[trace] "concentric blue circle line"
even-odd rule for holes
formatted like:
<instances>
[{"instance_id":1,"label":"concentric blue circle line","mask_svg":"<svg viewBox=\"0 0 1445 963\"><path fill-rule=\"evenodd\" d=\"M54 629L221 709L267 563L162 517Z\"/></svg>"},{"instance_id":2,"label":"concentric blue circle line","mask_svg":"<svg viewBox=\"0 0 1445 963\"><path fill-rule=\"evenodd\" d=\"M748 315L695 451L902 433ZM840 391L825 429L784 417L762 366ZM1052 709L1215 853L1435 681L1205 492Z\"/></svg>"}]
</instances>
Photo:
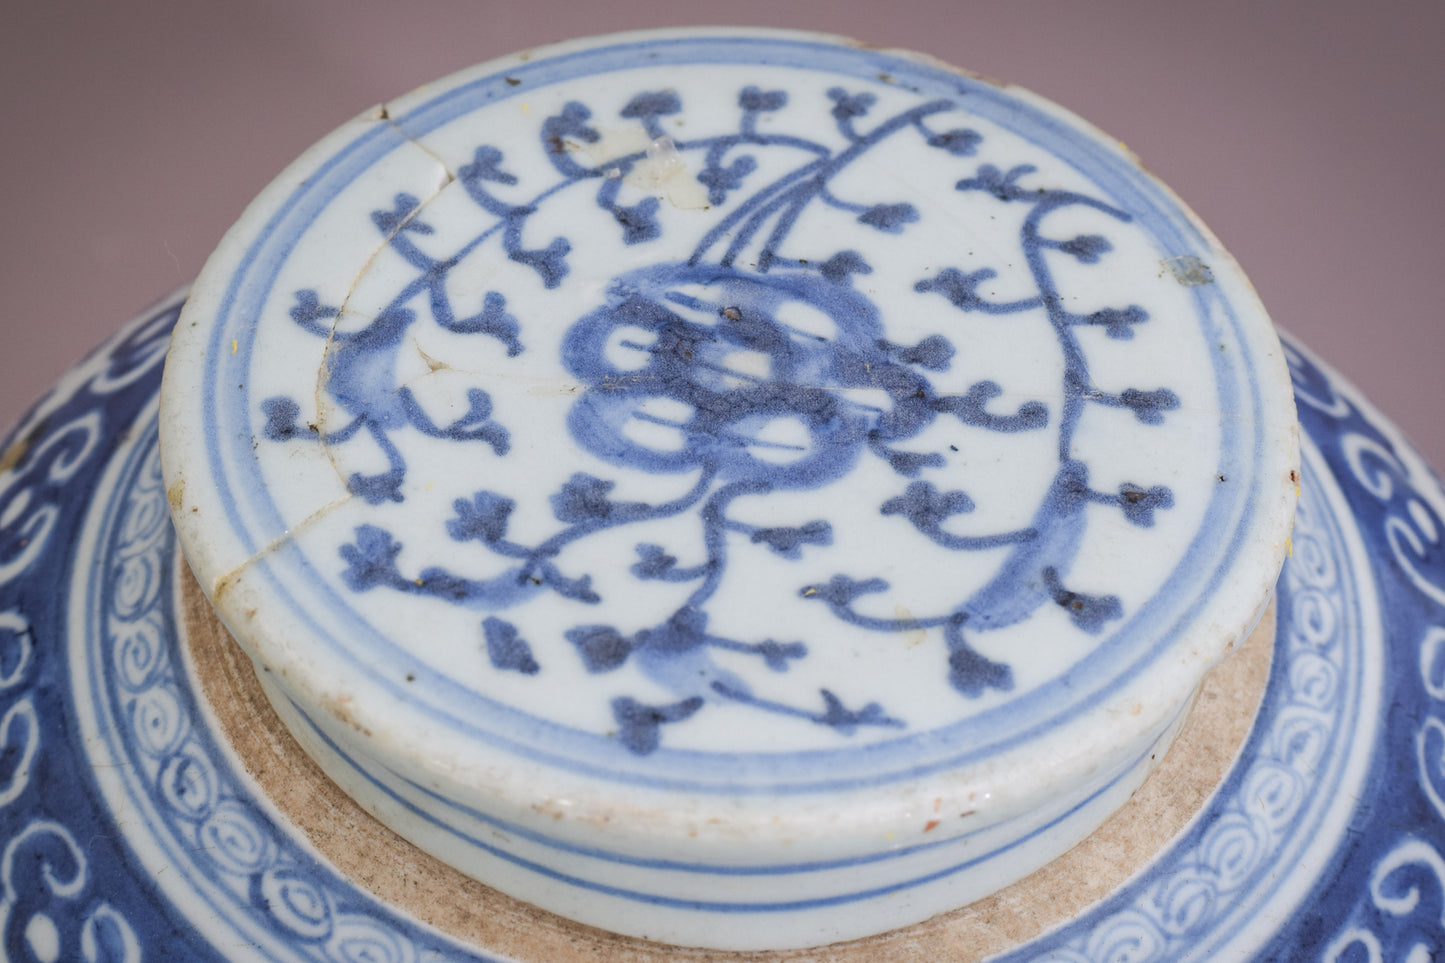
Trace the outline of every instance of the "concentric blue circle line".
<instances>
[{"instance_id":1,"label":"concentric blue circle line","mask_svg":"<svg viewBox=\"0 0 1445 963\"><path fill-rule=\"evenodd\" d=\"M885 896L932 883L964 871L982 862L1007 852L1052 829L1108 791L1137 767L1156 747L1152 745L1127 765L1106 784L1066 811L1026 834L1012 839L996 849L958 864L910 880L846 894L802 900L766 903L753 903L689 900L615 887L560 872L457 830L430 812L419 808L352 762L343 750L302 713L302 717L314 735L380 793L407 810L412 817L466 841L468 845L489 855L553 880L606 895L643 903L691 911L719 913L778 913L838 906ZM706 864L684 864L691 873L725 875L763 875L759 873L726 873ZM645 866L647 861L618 858L609 854L610 861ZM877 860L865 858L838 862L838 866L859 865ZM786 874L788 869L781 867L766 874ZM968 837L957 837L944 843L960 843ZM559 845L558 849L572 851L571 847Z\"/></svg>"}]
</instances>

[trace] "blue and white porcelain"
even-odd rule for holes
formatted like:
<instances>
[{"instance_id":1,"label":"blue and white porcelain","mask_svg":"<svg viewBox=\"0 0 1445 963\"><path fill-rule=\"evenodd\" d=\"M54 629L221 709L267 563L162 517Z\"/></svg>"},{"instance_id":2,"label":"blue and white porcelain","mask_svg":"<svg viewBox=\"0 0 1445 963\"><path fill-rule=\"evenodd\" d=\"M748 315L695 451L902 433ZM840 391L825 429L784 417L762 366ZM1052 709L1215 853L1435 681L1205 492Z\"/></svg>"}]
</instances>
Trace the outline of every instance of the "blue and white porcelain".
<instances>
[{"instance_id":1,"label":"blue and white porcelain","mask_svg":"<svg viewBox=\"0 0 1445 963\"><path fill-rule=\"evenodd\" d=\"M1236 759L1193 818L1119 886L1069 920L993 954L1004 959L1427 959L1441 947L1445 820L1442 527L1445 497L1427 467L1370 406L1300 347L1281 347L1242 275L1207 232L1115 144L1055 106L915 58L809 35L696 30L581 41L487 65L382 107L323 141L266 191L224 242L194 290L143 316L66 377L0 447L0 943L10 959L535 959L523 940L476 942L342 872L259 782L201 687L180 609L193 570L294 738L351 797L407 840L504 893L614 933L727 951L831 944L915 923L891 947L964 947L958 916L919 922L999 890L1059 856L1121 806L1167 749L1205 672L1243 638L1273 596L1278 633L1263 699ZM576 951L623 951L579 928Z\"/></svg>"},{"instance_id":2,"label":"blue and white porcelain","mask_svg":"<svg viewBox=\"0 0 1445 963\"><path fill-rule=\"evenodd\" d=\"M1116 145L1054 107L927 62L797 34L683 32L588 40L491 63L389 104L321 142L260 197L223 242L193 289L167 365L160 426L166 486L186 556L221 618L258 665L277 712L327 772L395 831L479 880L571 919L661 942L745 950L828 944L910 924L994 892L1073 846L1136 789L1176 729L1204 672L1259 619L1285 553L1296 488L1296 430L1281 347L1247 283L1218 245Z\"/></svg>"}]
</instances>

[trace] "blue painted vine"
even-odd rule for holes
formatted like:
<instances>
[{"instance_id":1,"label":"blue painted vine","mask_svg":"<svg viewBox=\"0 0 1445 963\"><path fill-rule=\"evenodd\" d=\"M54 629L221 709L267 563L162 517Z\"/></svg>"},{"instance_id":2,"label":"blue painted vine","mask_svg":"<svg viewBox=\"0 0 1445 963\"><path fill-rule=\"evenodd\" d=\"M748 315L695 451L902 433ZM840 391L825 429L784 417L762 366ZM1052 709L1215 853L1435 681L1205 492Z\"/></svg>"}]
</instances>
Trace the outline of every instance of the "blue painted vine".
<instances>
[{"instance_id":1,"label":"blue painted vine","mask_svg":"<svg viewBox=\"0 0 1445 963\"><path fill-rule=\"evenodd\" d=\"M752 656L765 671L784 672L809 653L803 639L731 639L710 630L709 607L740 545L794 559L832 543L832 527L821 517L769 528L745 524L729 512L737 499L830 485L866 458L882 459L900 483L875 509L940 547L959 552L1006 549L1005 561L987 585L937 611L904 618L875 614L868 603L890 584L867 572L838 572L827 583L798 585L798 595L842 622L880 634L939 629L946 643L948 680L963 698L1013 687L1012 669L974 649L969 637L1017 622L1054 603L1084 632L1097 633L1124 614L1119 598L1073 592L1064 579L1084 533L1088 506L1109 506L1145 528L1174 500L1167 486L1125 483L1112 493L1090 487L1088 466L1070 456L1072 437L1087 404L1129 409L1142 424L1160 424L1179 401L1167 387L1105 392L1094 386L1075 331L1094 326L1113 339L1129 339L1149 315L1136 304L1079 314L1068 311L1048 265L1051 254L1097 264L1112 248L1102 235L1053 238L1042 229L1052 213L1084 206L1125 224L1130 215L1093 197L1036 183L1029 165L1005 170L974 160L984 137L944 121L955 105L938 99L877 119L873 94L833 88L817 108L829 110L842 144L760 130L759 119L787 105L789 93L750 86L739 92L737 130L726 135L671 141L662 119L683 109L671 91L641 92L620 111L658 143L691 158L713 206L737 200L683 262L660 262L614 279L603 305L575 322L562 340L562 362L583 387L567 419L575 443L620 471L696 474L696 483L682 496L660 503L618 501L613 480L579 472L548 497L557 530L538 542L508 537L514 498L486 488L455 502L445 532L454 542L477 542L509 565L502 574L480 580L442 567L402 571L402 541L381 525L363 524L340 550L344 581L357 592L388 589L494 614L548 592L585 605L601 601L589 574L568 568L567 547L604 531L675 516L693 516L702 533L703 557L681 558L665 545L638 541L629 571L635 578L694 586L682 605L657 624L631 633L604 623L577 624L564 634L589 673L607 673L631 661L676 697L663 705L616 697L611 706L619 742L638 755L658 749L664 726L687 719L711 703L735 703L829 727L844 737L863 727L903 728L904 720L876 702L852 707L826 688L805 706L767 700L711 657L716 650ZM346 416L334 430L299 423L300 405L284 395L261 402L267 440L318 440L334 447L368 435L386 456L386 470L349 476L350 492L372 504L402 501L407 465L392 434L407 429L507 455L513 431L494 420L489 393L473 387L463 416L437 425L395 375L403 333L420 321L411 304L424 295L432 324L456 333L496 339L510 358L524 352L523 329L500 291L489 291L476 315L456 311L447 292L448 275L475 249L490 241L552 289L567 277L572 243L560 235L539 246L526 238L529 221L556 193L589 188L626 245L647 245L663 235L656 197L620 204L623 179L648 157L644 150L589 167L568 146L600 141L589 107L574 101L543 121L537 134L559 179L524 204L503 201L493 191L517 182L501 149L484 143L457 175L468 196L492 220L449 258L427 255L413 238L432 233L417 199L401 193L371 221L416 276L364 329L342 333L336 324L340 311L309 289L296 292L291 317L300 328L330 341L325 392ZM943 297L959 311L1003 315L1045 311L1064 354L1062 411L1031 400L1010 411L996 408L1001 386L983 379L960 395L936 391L928 375L949 369L956 347L944 333L907 345L887 340L885 320L853 281L872 267L851 248L809 258L787 254L789 233L808 205L826 205L885 235L904 234L921 214L907 201L860 203L834 192L836 176L883 141L904 135L952 156L961 167L956 191L983 193L1026 210L1018 240L1037 293L1021 300L994 302L980 292L995 271L944 267L916 280L918 295ZM940 417L992 432L1058 432L1057 474L1028 526L984 535L955 535L948 523L975 508L968 492L940 488L927 476L945 457L908 444ZM488 613L480 634L494 669L536 676L545 668L514 624ZM837 329L830 339L778 320L791 301L822 311ZM803 163L763 184L756 155L780 147L802 152ZM624 432L633 419L663 425L683 440L665 451L636 441ZM618 339L646 360L624 371L609 360L606 348ZM727 359L741 350L766 359L764 374L734 371ZM802 426L806 440L780 443L768 431L780 418ZM887 403L860 404L841 389L880 389ZM657 400L681 416L663 418L648 409Z\"/></svg>"}]
</instances>

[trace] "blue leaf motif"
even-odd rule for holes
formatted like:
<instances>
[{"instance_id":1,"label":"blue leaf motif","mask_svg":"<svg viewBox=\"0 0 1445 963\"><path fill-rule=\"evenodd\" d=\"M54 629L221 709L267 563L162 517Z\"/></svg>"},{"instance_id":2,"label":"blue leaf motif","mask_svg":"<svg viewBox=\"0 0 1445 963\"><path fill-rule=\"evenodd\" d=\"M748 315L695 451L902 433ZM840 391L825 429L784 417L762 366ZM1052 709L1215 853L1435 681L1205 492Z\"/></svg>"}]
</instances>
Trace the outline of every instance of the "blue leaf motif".
<instances>
[{"instance_id":1,"label":"blue leaf motif","mask_svg":"<svg viewBox=\"0 0 1445 963\"><path fill-rule=\"evenodd\" d=\"M619 697L612 701L613 716L620 727L618 734L619 741L630 751L639 755L646 755L656 750L660 741L659 729L662 724L681 721L693 715L704 703L704 699L695 696L672 704L661 706L650 706L627 697Z\"/></svg>"},{"instance_id":2,"label":"blue leaf motif","mask_svg":"<svg viewBox=\"0 0 1445 963\"><path fill-rule=\"evenodd\" d=\"M355 472L347 478L348 490L373 505L380 504L386 501L401 502L405 499L400 488L404 480L404 469L392 469L379 474L368 476Z\"/></svg>"},{"instance_id":3,"label":"blue leaf motif","mask_svg":"<svg viewBox=\"0 0 1445 963\"><path fill-rule=\"evenodd\" d=\"M1097 235L1081 235L1058 245L1059 250L1063 251L1073 256L1082 263L1097 263L1103 254L1112 249L1112 244L1104 237Z\"/></svg>"},{"instance_id":4,"label":"blue leaf motif","mask_svg":"<svg viewBox=\"0 0 1445 963\"><path fill-rule=\"evenodd\" d=\"M556 288L569 271L564 259L571 250L571 243L564 238L557 237L544 249L525 250L519 247L508 251L508 255L511 260L524 264L536 270L542 279L544 286L549 289Z\"/></svg>"},{"instance_id":5,"label":"blue leaf motif","mask_svg":"<svg viewBox=\"0 0 1445 963\"><path fill-rule=\"evenodd\" d=\"M720 205L725 202L728 192L740 188L745 177L756 169L756 161L751 155L743 155L734 159L732 163L726 167L715 165L708 166L697 175L697 180L709 189L709 204Z\"/></svg>"},{"instance_id":6,"label":"blue leaf motif","mask_svg":"<svg viewBox=\"0 0 1445 963\"><path fill-rule=\"evenodd\" d=\"M1147 424L1161 424L1164 420L1163 412L1176 409L1180 406L1179 397L1168 389L1159 389L1147 392L1131 388L1120 393L1120 402L1123 406L1132 410L1138 421Z\"/></svg>"},{"instance_id":7,"label":"blue leaf motif","mask_svg":"<svg viewBox=\"0 0 1445 963\"><path fill-rule=\"evenodd\" d=\"M447 330L462 334L481 333L494 337L507 347L507 357L514 357L524 349L518 337L519 327L517 320L506 311L506 297L498 292L492 291L485 296L482 311L473 317L458 319L448 312L438 314L437 323Z\"/></svg>"},{"instance_id":8,"label":"blue leaf motif","mask_svg":"<svg viewBox=\"0 0 1445 963\"><path fill-rule=\"evenodd\" d=\"M1035 172L1036 168L1032 165L1017 165L1006 173L990 163L978 167L975 177L959 180L954 187L960 191L983 191L1002 201L1014 201L1028 196L1031 192L1015 183L1021 176Z\"/></svg>"},{"instance_id":9,"label":"blue leaf motif","mask_svg":"<svg viewBox=\"0 0 1445 963\"><path fill-rule=\"evenodd\" d=\"M489 659L494 667L501 670L515 671L528 675L536 675L540 670L540 665L535 661L528 643L520 637L516 628L510 623L495 617L489 617L483 621L483 632Z\"/></svg>"},{"instance_id":10,"label":"blue leaf motif","mask_svg":"<svg viewBox=\"0 0 1445 963\"><path fill-rule=\"evenodd\" d=\"M590 604L598 603L601 597L591 588L591 574L585 574L577 578L569 578L563 575L554 567L549 565L544 567L544 577L542 581L562 596Z\"/></svg>"},{"instance_id":11,"label":"blue leaf motif","mask_svg":"<svg viewBox=\"0 0 1445 963\"><path fill-rule=\"evenodd\" d=\"M458 499L452 503L456 516L447 522L447 532L452 539L460 542L477 540L490 544L502 539L506 533L510 516L515 507L515 500L489 491L480 491L473 495L472 500Z\"/></svg>"},{"instance_id":12,"label":"blue leaf motif","mask_svg":"<svg viewBox=\"0 0 1445 963\"><path fill-rule=\"evenodd\" d=\"M1119 489L1119 501L1126 517L1132 523L1141 527L1151 527L1154 522L1154 510L1171 508L1174 502L1172 492L1165 486L1156 486L1146 489L1131 483L1123 483Z\"/></svg>"},{"instance_id":13,"label":"blue leaf motif","mask_svg":"<svg viewBox=\"0 0 1445 963\"><path fill-rule=\"evenodd\" d=\"M895 449L888 449L880 446L878 450L886 459L893 470L899 474L908 477L916 476L923 468L941 467L945 462L939 453L925 453L911 452Z\"/></svg>"},{"instance_id":14,"label":"blue leaf motif","mask_svg":"<svg viewBox=\"0 0 1445 963\"><path fill-rule=\"evenodd\" d=\"M952 649L949 656L950 684L964 696L977 697L989 689L1009 691L1013 688L1014 682L1010 667L986 658L970 647L965 646Z\"/></svg>"},{"instance_id":15,"label":"blue leaf motif","mask_svg":"<svg viewBox=\"0 0 1445 963\"><path fill-rule=\"evenodd\" d=\"M1023 403L1015 414L999 415L989 412L986 407L989 402L1002 394L1002 388L993 381L980 381L971 386L968 392L960 396L946 396L935 399L932 404L935 410L952 414L965 424L988 428L992 430L1004 432L1033 430L1042 428L1048 423L1048 409L1042 402L1032 401Z\"/></svg>"},{"instance_id":16,"label":"blue leaf motif","mask_svg":"<svg viewBox=\"0 0 1445 963\"><path fill-rule=\"evenodd\" d=\"M948 369L955 352L953 345L948 339L938 335L931 335L912 346L897 345L886 341L879 341L879 348L888 352L901 362L916 365L930 371L944 371Z\"/></svg>"},{"instance_id":17,"label":"blue leaf motif","mask_svg":"<svg viewBox=\"0 0 1445 963\"><path fill-rule=\"evenodd\" d=\"M827 95L834 103L831 113L834 118L840 121L848 121L865 115L876 101L876 97L872 93L864 92L850 94L844 89L840 87L835 87L827 90Z\"/></svg>"},{"instance_id":18,"label":"blue leaf motif","mask_svg":"<svg viewBox=\"0 0 1445 963\"><path fill-rule=\"evenodd\" d=\"M677 563L677 558L669 554L660 546L648 543L643 543L635 546L640 559L629 568L633 575L641 579L658 579L663 578L674 569Z\"/></svg>"},{"instance_id":19,"label":"blue leaf motif","mask_svg":"<svg viewBox=\"0 0 1445 963\"><path fill-rule=\"evenodd\" d=\"M362 591L380 585L394 586L402 580L396 565L396 558L403 547L388 531L368 524L356 528L356 543L341 546L340 554L349 567L341 574L343 579L353 590Z\"/></svg>"},{"instance_id":20,"label":"blue leaf motif","mask_svg":"<svg viewBox=\"0 0 1445 963\"><path fill-rule=\"evenodd\" d=\"M340 308L322 304L316 291L311 289L304 289L295 292L296 303L289 312L290 316L298 325L311 332L325 336L329 333L329 325L324 326L317 323L321 321L334 321L340 313Z\"/></svg>"},{"instance_id":21,"label":"blue leaf motif","mask_svg":"<svg viewBox=\"0 0 1445 963\"><path fill-rule=\"evenodd\" d=\"M560 154L565 152L565 146L561 142L562 138L572 137L587 143L596 143L601 137L587 122L591 116L591 111L584 105L575 101L566 103L561 112L543 121L542 136L549 149L555 153Z\"/></svg>"},{"instance_id":22,"label":"blue leaf motif","mask_svg":"<svg viewBox=\"0 0 1445 963\"><path fill-rule=\"evenodd\" d=\"M967 494L961 491L939 492L930 482L918 481L910 484L904 494L892 498L884 502L880 510L883 515L903 514L918 530L926 532L937 530L942 522L953 515L971 511L975 506Z\"/></svg>"},{"instance_id":23,"label":"blue leaf motif","mask_svg":"<svg viewBox=\"0 0 1445 963\"><path fill-rule=\"evenodd\" d=\"M888 590L888 581L876 577L859 581L844 575L836 575L825 585L809 585L800 590L799 595L805 598L814 598L824 602L837 609L846 609L854 599L862 595L876 593Z\"/></svg>"},{"instance_id":24,"label":"blue leaf motif","mask_svg":"<svg viewBox=\"0 0 1445 963\"><path fill-rule=\"evenodd\" d=\"M623 236L624 243L630 245L654 239L660 235L661 231L656 215L659 208L659 201L653 197L648 197L631 206L617 206L612 209L614 217L624 229Z\"/></svg>"},{"instance_id":25,"label":"blue leaf motif","mask_svg":"<svg viewBox=\"0 0 1445 963\"><path fill-rule=\"evenodd\" d=\"M421 205L420 199L405 192L394 195L394 209L374 211L371 216L374 223L382 233L389 236L403 230L424 234L433 233L434 228L415 219L415 215Z\"/></svg>"},{"instance_id":26,"label":"blue leaf motif","mask_svg":"<svg viewBox=\"0 0 1445 963\"><path fill-rule=\"evenodd\" d=\"M870 702L860 710L849 710L836 695L827 689L821 689L820 693L824 699L825 709L818 721L822 724L829 726L845 735L853 735L859 725L869 725L895 727L900 727L904 724L899 720L889 717L878 703Z\"/></svg>"},{"instance_id":27,"label":"blue leaf motif","mask_svg":"<svg viewBox=\"0 0 1445 963\"><path fill-rule=\"evenodd\" d=\"M554 516L560 521L572 523L606 519L614 509L614 505L607 496L615 484L584 473L574 473L557 494L550 496Z\"/></svg>"},{"instance_id":28,"label":"blue leaf motif","mask_svg":"<svg viewBox=\"0 0 1445 963\"><path fill-rule=\"evenodd\" d=\"M294 401L285 397L276 397L261 402L261 409L268 418L263 428L263 436L269 440L284 441L300 436L313 436L318 433L316 428L311 426L302 427L295 423L301 409Z\"/></svg>"},{"instance_id":29,"label":"blue leaf motif","mask_svg":"<svg viewBox=\"0 0 1445 963\"><path fill-rule=\"evenodd\" d=\"M972 156L983 139L981 134L974 130L965 128L959 128L931 136L927 142L929 146L942 149L955 156Z\"/></svg>"},{"instance_id":30,"label":"blue leaf motif","mask_svg":"<svg viewBox=\"0 0 1445 963\"><path fill-rule=\"evenodd\" d=\"M487 145L476 147L472 161L459 169L458 176L464 183L487 181L508 185L517 184L516 176L502 170L500 166L504 154L497 148Z\"/></svg>"},{"instance_id":31,"label":"blue leaf motif","mask_svg":"<svg viewBox=\"0 0 1445 963\"><path fill-rule=\"evenodd\" d=\"M755 544L765 544L774 552L784 557L795 559L801 557L801 546L806 545L815 545L824 546L832 544L832 528L826 521L816 520L797 527L775 527L758 529L751 534L751 541Z\"/></svg>"},{"instance_id":32,"label":"blue leaf motif","mask_svg":"<svg viewBox=\"0 0 1445 963\"><path fill-rule=\"evenodd\" d=\"M1106 335L1112 339L1121 340L1132 339L1134 335L1133 326L1148 321L1148 314L1139 306L1133 306L1123 309L1105 308L1084 317L1079 323L1104 327Z\"/></svg>"},{"instance_id":33,"label":"blue leaf motif","mask_svg":"<svg viewBox=\"0 0 1445 963\"><path fill-rule=\"evenodd\" d=\"M965 311L977 309L983 306L985 302L977 293L978 286L983 282L996 276L996 272L989 268L983 268L977 271L966 273L951 267L941 270L934 278L921 280L915 284L914 289L920 293L936 292L944 296L955 306Z\"/></svg>"},{"instance_id":34,"label":"blue leaf motif","mask_svg":"<svg viewBox=\"0 0 1445 963\"><path fill-rule=\"evenodd\" d=\"M576 647L588 671L595 674L615 669L624 663L635 647L632 640L622 635L612 626L600 625L584 625L568 630L564 637Z\"/></svg>"},{"instance_id":35,"label":"blue leaf motif","mask_svg":"<svg viewBox=\"0 0 1445 963\"><path fill-rule=\"evenodd\" d=\"M896 234L901 233L905 225L919 220L918 211L911 204L905 203L875 205L868 209L857 218L859 222L886 233Z\"/></svg>"},{"instance_id":36,"label":"blue leaf motif","mask_svg":"<svg viewBox=\"0 0 1445 963\"><path fill-rule=\"evenodd\" d=\"M753 650L758 654L763 656L766 665L774 671L781 672L787 671L790 665L790 660L804 658L807 653L806 646L802 642L782 643L770 640L756 645Z\"/></svg>"},{"instance_id":37,"label":"blue leaf motif","mask_svg":"<svg viewBox=\"0 0 1445 963\"><path fill-rule=\"evenodd\" d=\"M1049 567L1042 571L1045 586L1054 602L1067 610L1072 621L1081 629L1091 634L1102 633L1105 622L1119 618L1123 615L1122 605L1119 598L1113 595L1093 596L1068 590L1062 584L1055 568Z\"/></svg>"},{"instance_id":38,"label":"blue leaf motif","mask_svg":"<svg viewBox=\"0 0 1445 963\"><path fill-rule=\"evenodd\" d=\"M846 282L852 274L868 274L872 272L872 268L858 252L851 250L845 250L834 255L818 267L824 279L834 282Z\"/></svg>"},{"instance_id":39,"label":"blue leaf motif","mask_svg":"<svg viewBox=\"0 0 1445 963\"><path fill-rule=\"evenodd\" d=\"M749 85L740 92L739 99L739 104L744 110L752 112L761 111L776 111L786 105L788 98L786 91L781 90L763 91L758 86Z\"/></svg>"},{"instance_id":40,"label":"blue leaf motif","mask_svg":"<svg viewBox=\"0 0 1445 963\"><path fill-rule=\"evenodd\" d=\"M631 119L642 119L675 114L681 110L681 102L676 92L669 90L646 92L636 95L620 112L621 117Z\"/></svg>"}]
</instances>

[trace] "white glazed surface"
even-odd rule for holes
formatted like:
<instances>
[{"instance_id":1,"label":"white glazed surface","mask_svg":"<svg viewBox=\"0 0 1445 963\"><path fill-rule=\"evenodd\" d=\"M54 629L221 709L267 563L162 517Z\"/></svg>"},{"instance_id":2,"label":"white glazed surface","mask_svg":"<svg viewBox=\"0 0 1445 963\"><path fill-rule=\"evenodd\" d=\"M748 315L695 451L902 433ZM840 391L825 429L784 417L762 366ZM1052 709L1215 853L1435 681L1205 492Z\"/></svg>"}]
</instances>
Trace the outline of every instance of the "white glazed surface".
<instances>
[{"instance_id":1,"label":"white glazed surface","mask_svg":"<svg viewBox=\"0 0 1445 963\"><path fill-rule=\"evenodd\" d=\"M1246 281L1206 231L1116 145L1053 105L890 53L863 52L809 35L643 34L561 46L485 65L390 104L322 141L261 196L210 261L177 331L160 420L168 495L187 556L223 618L283 695L342 747L437 795L387 821L407 836L450 804L634 860L688 855L706 865L854 859L919 840L942 843L1038 811L1142 760L1209 666L1255 622L1286 548L1298 454L1282 353ZM957 891L987 893L1037 864L1023 862ZM861 934L806 926L774 947ZM818 900L854 885L855 867L819 884ZM834 926L862 917L849 894ZM882 910L866 928L911 922ZM1078 837L1059 833L1038 862ZM681 926L669 938L711 942ZM657 935L644 914L630 932Z\"/></svg>"}]
</instances>

